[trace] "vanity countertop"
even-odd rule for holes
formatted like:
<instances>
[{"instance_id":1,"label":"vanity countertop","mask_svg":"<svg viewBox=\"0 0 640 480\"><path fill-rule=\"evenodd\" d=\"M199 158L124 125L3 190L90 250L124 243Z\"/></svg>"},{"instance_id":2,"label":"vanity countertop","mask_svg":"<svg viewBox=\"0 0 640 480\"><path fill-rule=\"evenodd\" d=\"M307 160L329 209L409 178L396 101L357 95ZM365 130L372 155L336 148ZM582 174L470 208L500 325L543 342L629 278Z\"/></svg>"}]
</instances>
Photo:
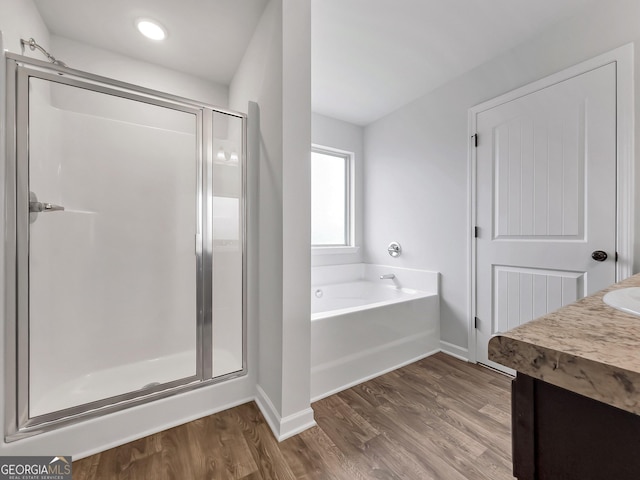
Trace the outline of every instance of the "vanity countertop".
<instances>
[{"instance_id":1,"label":"vanity countertop","mask_svg":"<svg viewBox=\"0 0 640 480\"><path fill-rule=\"evenodd\" d=\"M509 331L497 335L489 341L489 359L532 377L636 414L640 415L640 317L622 312L607 305L602 300L603 295L612 290L631 287L640 287L640 273L606 289Z\"/></svg>"}]
</instances>

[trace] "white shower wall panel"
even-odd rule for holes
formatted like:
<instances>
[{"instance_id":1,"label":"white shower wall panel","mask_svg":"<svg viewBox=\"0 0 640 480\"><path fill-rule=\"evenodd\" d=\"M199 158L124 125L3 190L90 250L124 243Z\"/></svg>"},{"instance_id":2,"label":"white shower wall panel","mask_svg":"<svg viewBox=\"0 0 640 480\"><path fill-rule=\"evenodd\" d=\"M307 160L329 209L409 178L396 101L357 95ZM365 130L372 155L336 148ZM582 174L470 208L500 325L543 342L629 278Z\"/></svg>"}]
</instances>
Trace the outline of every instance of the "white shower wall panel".
<instances>
[{"instance_id":1,"label":"white shower wall panel","mask_svg":"<svg viewBox=\"0 0 640 480\"><path fill-rule=\"evenodd\" d=\"M237 371L242 369L243 360L242 355L243 327L242 300L242 254L239 247L214 247L213 314L213 376L215 377Z\"/></svg>"}]
</instances>

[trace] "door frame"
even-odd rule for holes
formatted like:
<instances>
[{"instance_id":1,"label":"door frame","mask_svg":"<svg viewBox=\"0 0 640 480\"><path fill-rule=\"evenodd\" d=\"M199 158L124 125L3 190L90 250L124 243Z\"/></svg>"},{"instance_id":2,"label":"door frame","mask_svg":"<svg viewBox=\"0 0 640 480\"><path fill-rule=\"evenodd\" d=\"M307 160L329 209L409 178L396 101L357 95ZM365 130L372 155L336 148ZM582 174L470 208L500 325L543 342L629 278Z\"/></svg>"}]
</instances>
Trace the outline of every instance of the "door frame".
<instances>
[{"instance_id":1,"label":"door frame","mask_svg":"<svg viewBox=\"0 0 640 480\"><path fill-rule=\"evenodd\" d=\"M476 307L476 282L477 242L475 237L477 188L476 154L475 141L477 115L485 111L611 63L616 63L616 119L617 123L616 142L616 248L618 255L616 266L616 282L632 275L633 261L634 214L634 45L630 43L600 55L470 108L468 112L468 190L469 194L468 215L468 270L469 280L468 303L468 360L477 364L477 332L475 327Z\"/></svg>"}]
</instances>

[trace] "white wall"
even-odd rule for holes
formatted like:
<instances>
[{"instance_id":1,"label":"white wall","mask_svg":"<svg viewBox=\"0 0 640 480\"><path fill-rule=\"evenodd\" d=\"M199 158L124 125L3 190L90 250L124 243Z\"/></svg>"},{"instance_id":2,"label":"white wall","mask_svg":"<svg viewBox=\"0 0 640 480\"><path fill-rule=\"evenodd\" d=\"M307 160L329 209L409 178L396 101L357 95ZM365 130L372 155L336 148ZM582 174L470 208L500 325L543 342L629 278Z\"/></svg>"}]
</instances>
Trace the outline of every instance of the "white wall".
<instances>
[{"instance_id":1,"label":"white wall","mask_svg":"<svg viewBox=\"0 0 640 480\"><path fill-rule=\"evenodd\" d=\"M102 49L81 43L61 36L53 35L51 39L50 53L60 60L64 62L71 68L85 71L167 93L195 100L215 106L226 107L228 103L228 87L178 71L134 59Z\"/></svg>"},{"instance_id":2,"label":"white wall","mask_svg":"<svg viewBox=\"0 0 640 480\"><path fill-rule=\"evenodd\" d=\"M49 45L50 34L35 5L32 0L0 0L0 30L3 34L3 38L4 42L3 49L16 53L40 59L42 59L41 53L37 51L32 51L27 47L23 53L20 39L28 40L33 37L43 48L48 49Z\"/></svg>"},{"instance_id":3,"label":"white wall","mask_svg":"<svg viewBox=\"0 0 640 480\"><path fill-rule=\"evenodd\" d=\"M310 0L272 0L267 6L241 64L230 86L230 108L244 109L249 101L258 102L260 111L260 152L258 164L250 164L250 181L255 182L250 189L249 205L258 211L258 222L253 215L249 223L255 227L249 238L257 239L259 301L257 305L259 319L258 402L276 436L284 438L314 424L309 404L310 288L310 213L309 159L311 138L310 123Z\"/></svg>"},{"instance_id":4,"label":"white wall","mask_svg":"<svg viewBox=\"0 0 640 480\"><path fill-rule=\"evenodd\" d=\"M66 451L76 459L209 414L252 400L255 394L256 354L255 329L250 324L248 376L175 396L62 428L57 430L11 443L0 443L0 455L45 455L58 451ZM111 55L107 52L98 52L58 37L51 53L73 67L83 69L150 87L216 104L226 105L227 90L165 69L158 70L139 62L135 65L125 57ZM3 33L6 48L15 53L21 53L19 38L35 37L45 48L49 48L48 33L31 0L0 0L0 29ZM4 426L5 400L8 394L4 389L5 359L2 355L0 369L0 410ZM0 294L4 295L5 266L3 262L0 278ZM5 225L3 197L0 211L0 224ZM4 147L0 145L0 164L4 165ZM3 73L0 77L0 89L4 92L5 78ZM0 186L5 183L3 166L0 170ZM0 329L0 344L5 345L4 329ZM27 54L41 59L38 53L27 50ZM3 131L4 138L4 112L0 112ZM1 243L0 250L4 251L5 246ZM0 256L0 261L4 262L4 256ZM3 297L1 304L6 304Z\"/></svg>"},{"instance_id":5,"label":"white wall","mask_svg":"<svg viewBox=\"0 0 640 480\"><path fill-rule=\"evenodd\" d=\"M310 404L310 293L311 284L310 245L311 241L310 222L310 166L311 118L311 0L283 0L283 218L283 387L283 431L280 436L290 436L315 424Z\"/></svg>"},{"instance_id":6,"label":"white wall","mask_svg":"<svg viewBox=\"0 0 640 480\"><path fill-rule=\"evenodd\" d=\"M260 155L250 158L249 175L254 184L249 190L250 216L259 223L251 222L255 228L249 232L249 239L258 244L259 282L258 320L259 354L258 367L259 383L274 405L281 405L282 333L281 321L282 317L282 209L281 201L282 179L282 76L281 3L273 1L267 5L241 63L230 85L229 96L229 106L233 109L244 109L249 101L258 102L260 114Z\"/></svg>"},{"instance_id":7,"label":"white wall","mask_svg":"<svg viewBox=\"0 0 640 480\"><path fill-rule=\"evenodd\" d=\"M355 169L354 187L355 191L354 199L355 227L355 245L360 249L355 253L327 254L312 254L312 266L358 263L362 262L363 256L363 221L364 209L363 205L364 169L366 163L363 157L363 147L364 129L359 126L333 118L314 113L312 113L312 143L323 146L330 147L354 153Z\"/></svg>"},{"instance_id":8,"label":"white wall","mask_svg":"<svg viewBox=\"0 0 640 480\"><path fill-rule=\"evenodd\" d=\"M557 24L541 34L507 53L481 66L370 125L365 130L366 175L365 180L365 261L373 263L390 262L385 247L390 240L398 240L404 248L403 256L393 261L394 265L435 270L442 273L441 333L445 348L462 355L466 354L468 330L468 273L469 260L467 255L468 225L467 114L470 107L627 43L640 41L640 3L635 0L617 0L613 2L596 2L575 17ZM636 235L635 272L640 265L640 235ZM640 48L635 48L636 79L640 61ZM640 96L637 85L635 94L637 115ZM640 137L636 133L636 149L640 148Z\"/></svg>"}]
</instances>

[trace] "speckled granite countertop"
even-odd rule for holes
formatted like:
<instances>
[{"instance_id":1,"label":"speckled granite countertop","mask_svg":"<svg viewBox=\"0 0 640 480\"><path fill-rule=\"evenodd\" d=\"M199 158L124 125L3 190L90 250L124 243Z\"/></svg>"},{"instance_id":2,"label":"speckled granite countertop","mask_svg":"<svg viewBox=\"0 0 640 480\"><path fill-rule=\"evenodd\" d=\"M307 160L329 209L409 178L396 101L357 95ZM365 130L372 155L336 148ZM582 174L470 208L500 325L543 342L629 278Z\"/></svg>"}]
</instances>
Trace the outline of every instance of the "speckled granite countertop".
<instances>
[{"instance_id":1,"label":"speckled granite countertop","mask_svg":"<svg viewBox=\"0 0 640 480\"><path fill-rule=\"evenodd\" d=\"M640 273L595 294L493 338L489 341L489 359L530 376L636 414L640 414L640 317L625 313L606 305L602 300L603 295L611 290L630 287L640 287Z\"/></svg>"}]
</instances>

